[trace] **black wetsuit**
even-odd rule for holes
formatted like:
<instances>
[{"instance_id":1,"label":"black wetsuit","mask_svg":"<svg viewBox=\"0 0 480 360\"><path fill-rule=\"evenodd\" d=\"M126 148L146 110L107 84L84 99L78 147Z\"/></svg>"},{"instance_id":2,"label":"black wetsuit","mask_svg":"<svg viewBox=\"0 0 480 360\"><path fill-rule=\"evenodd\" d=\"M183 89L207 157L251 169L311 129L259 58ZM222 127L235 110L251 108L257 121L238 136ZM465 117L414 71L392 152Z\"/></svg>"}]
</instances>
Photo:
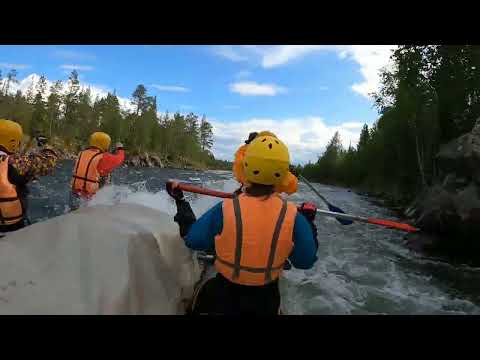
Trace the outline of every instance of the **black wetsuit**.
<instances>
[{"instance_id":1,"label":"black wetsuit","mask_svg":"<svg viewBox=\"0 0 480 360\"><path fill-rule=\"evenodd\" d=\"M218 273L215 277L209 280L204 284L197 297L193 311L190 315L199 315L204 314L213 315L242 316L240 315L261 316L274 316L279 314L280 302L281 299L278 280L262 286L248 286L236 284L228 280Z\"/></svg>"}]
</instances>

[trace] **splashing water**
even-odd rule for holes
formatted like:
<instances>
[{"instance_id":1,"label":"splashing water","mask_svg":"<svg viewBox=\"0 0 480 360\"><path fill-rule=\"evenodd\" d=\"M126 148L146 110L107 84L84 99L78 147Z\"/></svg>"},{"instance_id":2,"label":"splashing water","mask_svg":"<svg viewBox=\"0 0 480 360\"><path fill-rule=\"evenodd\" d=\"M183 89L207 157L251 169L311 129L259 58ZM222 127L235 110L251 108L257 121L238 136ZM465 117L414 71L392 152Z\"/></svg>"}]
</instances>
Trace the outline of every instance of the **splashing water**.
<instances>
[{"instance_id":1,"label":"splashing water","mask_svg":"<svg viewBox=\"0 0 480 360\"><path fill-rule=\"evenodd\" d=\"M427 258L411 252L404 246L403 233L371 225L357 223L347 226L340 225L335 219L317 216L316 221L319 243L318 260L313 269L307 270L293 269L285 272L281 282L282 306L287 314L480 314L480 268L449 264L439 259ZM237 189L239 185L229 172L218 171L198 172L181 170L121 168L115 172L112 185L105 186L88 205L129 203L138 204L166 212L172 216L176 213L176 206L163 188L167 179L177 179L181 181L192 181L213 189L231 192ZM32 187L29 214L33 222L62 214L68 210L69 179L72 165L64 162L55 176L46 177ZM366 198L341 188L314 184L316 188L329 200L349 213L395 220L393 213L370 202ZM217 198L185 193L197 217L221 200ZM300 184L298 192L288 199L295 202L311 201L322 206L314 194L304 185Z\"/></svg>"}]
</instances>

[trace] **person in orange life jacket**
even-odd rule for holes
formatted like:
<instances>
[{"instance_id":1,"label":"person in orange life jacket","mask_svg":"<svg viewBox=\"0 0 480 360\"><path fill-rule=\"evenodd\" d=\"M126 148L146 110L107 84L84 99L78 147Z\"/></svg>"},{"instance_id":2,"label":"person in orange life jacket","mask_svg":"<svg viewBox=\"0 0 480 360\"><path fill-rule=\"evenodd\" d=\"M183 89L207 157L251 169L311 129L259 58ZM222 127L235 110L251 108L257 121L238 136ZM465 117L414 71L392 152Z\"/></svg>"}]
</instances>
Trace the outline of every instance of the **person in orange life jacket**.
<instances>
[{"instance_id":1,"label":"person in orange life jacket","mask_svg":"<svg viewBox=\"0 0 480 360\"><path fill-rule=\"evenodd\" d=\"M75 201L80 199L87 200L91 199L104 184L107 176L124 162L125 157L123 145L120 143L116 143L116 153L112 154L107 152L111 142L110 136L103 132L95 132L90 136L88 148L80 152L74 166L72 181L72 194Z\"/></svg>"},{"instance_id":2,"label":"person in orange life jacket","mask_svg":"<svg viewBox=\"0 0 480 360\"><path fill-rule=\"evenodd\" d=\"M27 196L29 192L27 184L40 176L49 175L55 167L58 156L54 150L45 147L46 141L45 137L36 137L38 151L23 155L19 154L20 146L23 135L22 127L17 123L13 121L4 119L0 119L0 232L6 232L15 231L26 226L28 220L26 215L28 206L27 200Z\"/></svg>"},{"instance_id":3,"label":"person in orange life jacket","mask_svg":"<svg viewBox=\"0 0 480 360\"><path fill-rule=\"evenodd\" d=\"M270 131L263 131L261 132L254 132L250 133L248 139L244 142L245 144L239 147L235 153L233 165L232 170L235 178L241 184L240 188L236 190L236 193L240 193L244 185L247 181L244 170L243 163L244 158L249 144L258 136L272 136L276 138L278 137ZM290 171L286 175L282 181L275 185L275 191L279 193L285 193L289 195L295 193L298 187L298 180L295 173L290 166Z\"/></svg>"},{"instance_id":4,"label":"person in orange life jacket","mask_svg":"<svg viewBox=\"0 0 480 360\"><path fill-rule=\"evenodd\" d=\"M193 314L260 315L277 315L280 307L280 296L278 280L288 259L295 268L310 269L316 261L318 245L316 228L314 224L316 209L313 204L304 204L298 209L294 204L282 199L275 190L276 185L280 184L289 170L289 156L287 147L277 138L270 135L256 137L248 146L243 162L246 179L245 193L235 194L234 199L226 199L209 210L197 220L188 202L184 200L183 193L174 181L167 183L167 192L176 200L177 210L174 220L179 224L180 234L184 239L186 246L193 250L214 252L217 275L205 283L194 301Z\"/></svg>"}]
</instances>

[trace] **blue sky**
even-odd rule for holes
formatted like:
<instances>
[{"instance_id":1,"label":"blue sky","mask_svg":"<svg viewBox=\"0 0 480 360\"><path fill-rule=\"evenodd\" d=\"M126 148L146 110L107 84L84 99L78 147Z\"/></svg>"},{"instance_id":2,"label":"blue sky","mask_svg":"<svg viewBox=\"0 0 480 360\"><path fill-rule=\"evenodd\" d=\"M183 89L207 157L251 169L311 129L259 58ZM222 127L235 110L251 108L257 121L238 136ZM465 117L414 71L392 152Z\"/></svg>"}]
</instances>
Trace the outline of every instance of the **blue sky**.
<instances>
[{"instance_id":1,"label":"blue sky","mask_svg":"<svg viewBox=\"0 0 480 360\"><path fill-rule=\"evenodd\" d=\"M289 145L293 162L303 162L316 159L335 130L339 130L346 147L351 142L355 145L362 123L370 124L378 117L368 93L378 87L378 70L388 62L389 51L394 46L344 46L293 46L285 45L263 46L134 46L0 46L0 69L4 74L9 68L16 67L19 81L32 74L45 75L49 81L66 80L71 69L77 69L82 83L94 87L99 93L116 90L118 96L127 100L138 84L144 84L152 95L156 95L160 111L194 112L201 115L205 114L214 126L215 142L214 153L218 158L231 159L235 150L250 131L272 130Z\"/></svg>"}]
</instances>

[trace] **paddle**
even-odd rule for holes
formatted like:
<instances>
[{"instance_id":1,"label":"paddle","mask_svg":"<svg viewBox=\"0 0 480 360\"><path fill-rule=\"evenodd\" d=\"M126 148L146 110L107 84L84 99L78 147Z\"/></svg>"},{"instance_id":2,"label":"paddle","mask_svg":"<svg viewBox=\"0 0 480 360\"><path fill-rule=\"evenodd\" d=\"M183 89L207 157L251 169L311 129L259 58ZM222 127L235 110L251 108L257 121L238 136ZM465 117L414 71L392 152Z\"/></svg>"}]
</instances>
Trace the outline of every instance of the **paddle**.
<instances>
[{"instance_id":1,"label":"paddle","mask_svg":"<svg viewBox=\"0 0 480 360\"><path fill-rule=\"evenodd\" d=\"M317 213L326 216L333 217L337 219L340 218L346 221L352 222L355 221L378 225L390 228L408 232L417 232L420 230L408 224L387 220L369 217L369 218L352 215L341 212L333 211L329 211L317 209ZM178 183L178 188L184 191L200 194L222 198L232 198L234 194L210 189L204 188L197 186L184 183Z\"/></svg>"},{"instance_id":2,"label":"paddle","mask_svg":"<svg viewBox=\"0 0 480 360\"><path fill-rule=\"evenodd\" d=\"M321 195L306 178L299 174L299 178L317 195L328 207L331 212L340 213L345 214L345 212L341 209L332 204ZM343 225L349 225L353 223L353 221L348 220L344 218L337 217L336 220Z\"/></svg>"}]
</instances>

